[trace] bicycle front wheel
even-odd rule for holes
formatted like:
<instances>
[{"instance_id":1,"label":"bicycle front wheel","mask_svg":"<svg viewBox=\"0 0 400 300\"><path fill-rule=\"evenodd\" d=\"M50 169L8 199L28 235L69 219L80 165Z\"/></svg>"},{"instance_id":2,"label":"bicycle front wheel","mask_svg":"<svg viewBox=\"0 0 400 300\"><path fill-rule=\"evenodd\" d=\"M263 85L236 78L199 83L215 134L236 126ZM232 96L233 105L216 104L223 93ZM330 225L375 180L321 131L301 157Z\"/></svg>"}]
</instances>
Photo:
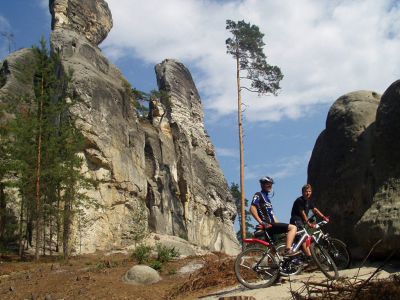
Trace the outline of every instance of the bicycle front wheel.
<instances>
[{"instance_id":1,"label":"bicycle front wheel","mask_svg":"<svg viewBox=\"0 0 400 300\"><path fill-rule=\"evenodd\" d=\"M328 237L322 244L329 254L333 259L339 271L340 270L346 269L350 266L351 262L351 255L346 244L340 240L335 238Z\"/></svg>"},{"instance_id":2,"label":"bicycle front wheel","mask_svg":"<svg viewBox=\"0 0 400 300\"><path fill-rule=\"evenodd\" d=\"M279 274L279 267L277 262L274 256L270 253L268 249L257 247L252 247L246 249L237 256L235 263L235 274L239 282L246 287L252 289L257 288L268 287L273 284L276 280Z\"/></svg>"},{"instance_id":3,"label":"bicycle front wheel","mask_svg":"<svg viewBox=\"0 0 400 300\"><path fill-rule=\"evenodd\" d=\"M337 267L334 261L323 247L317 243L313 243L310 248L312 256L316 264L325 276L329 279L330 279L334 280L338 278L338 272Z\"/></svg>"}]
</instances>

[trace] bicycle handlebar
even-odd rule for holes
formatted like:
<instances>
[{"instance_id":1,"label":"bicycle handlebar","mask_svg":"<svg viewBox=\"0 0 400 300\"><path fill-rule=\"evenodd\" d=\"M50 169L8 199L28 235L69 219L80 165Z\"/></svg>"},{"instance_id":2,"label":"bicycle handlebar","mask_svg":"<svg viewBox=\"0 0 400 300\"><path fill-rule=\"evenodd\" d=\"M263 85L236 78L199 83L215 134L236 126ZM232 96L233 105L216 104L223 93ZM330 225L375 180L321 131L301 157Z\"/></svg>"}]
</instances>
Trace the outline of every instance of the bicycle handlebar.
<instances>
[{"instance_id":1,"label":"bicycle handlebar","mask_svg":"<svg viewBox=\"0 0 400 300\"><path fill-rule=\"evenodd\" d=\"M327 224L328 222L324 220L321 221L317 223L315 228L320 228L322 226Z\"/></svg>"}]
</instances>

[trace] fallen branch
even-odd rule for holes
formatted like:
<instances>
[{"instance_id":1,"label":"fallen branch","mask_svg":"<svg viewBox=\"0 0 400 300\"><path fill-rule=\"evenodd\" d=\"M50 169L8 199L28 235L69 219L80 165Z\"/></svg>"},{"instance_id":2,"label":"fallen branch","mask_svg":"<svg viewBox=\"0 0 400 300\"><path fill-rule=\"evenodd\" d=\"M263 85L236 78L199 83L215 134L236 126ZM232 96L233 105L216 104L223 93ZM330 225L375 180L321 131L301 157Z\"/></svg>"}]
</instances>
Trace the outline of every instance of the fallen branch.
<instances>
[{"instance_id":1,"label":"fallen branch","mask_svg":"<svg viewBox=\"0 0 400 300\"><path fill-rule=\"evenodd\" d=\"M361 284L360 285L357 289L352 300L356 299L357 296L363 287L367 285L374 276L388 263L395 253L396 251L393 250L391 253L379 267L374 271L370 277Z\"/></svg>"}]
</instances>

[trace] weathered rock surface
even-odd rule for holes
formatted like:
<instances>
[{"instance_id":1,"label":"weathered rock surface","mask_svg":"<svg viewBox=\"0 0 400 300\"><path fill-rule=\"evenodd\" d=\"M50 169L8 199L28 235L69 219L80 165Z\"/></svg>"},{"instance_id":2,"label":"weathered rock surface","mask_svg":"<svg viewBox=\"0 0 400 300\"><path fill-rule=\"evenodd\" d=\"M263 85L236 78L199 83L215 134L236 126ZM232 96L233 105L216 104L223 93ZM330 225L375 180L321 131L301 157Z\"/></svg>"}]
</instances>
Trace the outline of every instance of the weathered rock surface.
<instances>
[{"instance_id":1,"label":"weathered rock surface","mask_svg":"<svg viewBox=\"0 0 400 300\"><path fill-rule=\"evenodd\" d=\"M104 1L82 1L60 0L49 0L49 6L52 16L52 30L59 29L69 29L81 33L92 43L96 45L100 44L107 36L113 25L111 13L106 2Z\"/></svg>"},{"instance_id":2,"label":"weathered rock surface","mask_svg":"<svg viewBox=\"0 0 400 300\"><path fill-rule=\"evenodd\" d=\"M400 198L398 192L398 184L400 176L398 154L400 127L397 120L394 116L400 112L398 102L400 98L392 85L382 97L374 92L366 91L361 91L350 93L339 98L332 106L327 117L326 128L317 139L308 167L308 180L314 187L314 195L317 200L317 206L332 217L332 222L329 226L330 231L336 236L343 239L361 255L367 251L380 238L384 239L383 245L377 253L386 253L390 249L395 249L397 243L392 241L398 240L400 227L399 218Z\"/></svg>"},{"instance_id":3,"label":"weathered rock surface","mask_svg":"<svg viewBox=\"0 0 400 300\"><path fill-rule=\"evenodd\" d=\"M362 241L365 246L369 246L379 239L383 240L381 245L378 250L380 254L387 255L391 250L400 248L399 242L400 240L400 117L400 79L391 85L384 93L377 111L375 126L374 145L374 152L371 160L375 163L372 205L368 209L357 224L355 232L359 235L364 235Z\"/></svg>"},{"instance_id":4,"label":"weathered rock surface","mask_svg":"<svg viewBox=\"0 0 400 300\"><path fill-rule=\"evenodd\" d=\"M225 179L216 160L213 146L209 137L204 128L204 118L200 98L189 71L179 62L172 60L167 60L156 66L157 80L160 89L168 91L169 96L168 103L163 103L167 108L168 116L175 147L175 161L177 180L177 188L179 188L179 199L183 206L183 215L187 228L187 237L189 241L197 241L201 244L211 244L213 249L224 248L228 245L232 245L236 238L232 234L231 228L235 215L235 207ZM239 248L234 247L232 254Z\"/></svg>"},{"instance_id":5,"label":"weathered rock surface","mask_svg":"<svg viewBox=\"0 0 400 300\"><path fill-rule=\"evenodd\" d=\"M35 70L34 54L32 49L21 49L11 54L4 60L0 70L0 101L14 101L11 99L33 95L33 78Z\"/></svg>"},{"instance_id":6,"label":"weathered rock surface","mask_svg":"<svg viewBox=\"0 0 400 300\"><path fill-rule=\"evenodd\" d=\"M155 283L161 280L161 278L157 271L146 265L136 265L127 271L123 278L123 281L127 283L134 284L150 284Z\"/></svg>"},{"instance_id":7,"label":"weathered rock surface","mask_svg":"<svg viewBox=\"0 0 400 300\"><path fill-rule=\"evenodd\" d=\"M155 249L156 249L158 243L166 247L170 248L174 248L179 254L179 258L183 258L189 256L198 256L210 254L210 252L201 247L187 241L177 236L174 236L157 233L151 233L142 243Z\"/></svg>"},{"instance_id":8,"label":"weathered rock surface","mask_svg":"<svg viewBox=\"0 0 400 300\"><path fill-rule=\"evenodd\" d=\"M84 219L76 220L71 243L81 253L125 248L135 244L151 232L184 238L187 242L172 240L169 245L180 247L186 255L192 255L197 247L234 254L239 248L233 226L236 211L227 183L216 159L212 143L204 128L203 111L200 98L189 71L179 61L167 60L156 67L159 88L167 91L168 97L163 100L162 116L154 116L151 120L140 117L133 107L131 87L119 70L104 57L97 45L108 35L112 25L111 14L104 0L83 1L79 0L50 0L50 9L53 15L51 42L52 49L60 54L63 72L73 71L72 82L69 87L73 96L82 100L70 110L85 139L83 172L99 184L86 192L89 197L101 204L100 208L86 206ZM32 51L25 49L8 56L2 69L0 94L6 97L32 92L32 80L22 81L19 75L21 69L31 65Z\"/></svg>"},{"instance_id":9,"label":"weathered rock surface","mask_svg":"<svg viewBox=\"0 0 400 300\"><path fill-rule=\"evenodd\" d=\"M166 112L165 116L152 121L139 117L131 104L131 87L119 70L104 57L97 45L108 31L110 13L104 0L97 0L90 4L77 0L51 1L54 28L51 38L52 48L60 52L64 70L73 70L73 94L84 101L73 108L72 112L78 119L77 124L86 138L85 161L85 172L99 183L96 189L88 191L88 195L103 205L101 209L87 209L86 214L87 223L75 237L83 252L89 252L132 244L149 231L183 237L191 243L216 251L235 253L239 250L233 227L235 208L225 179L215 158L212 144L204 128L203 111L198 93L188 70L179 62L168 60L157 66L157 78L160 89L165 89L169 96L164 105ZM77 8L83 11L89 8L90 14L76 12ZM57 15L63 8L66 13ZM89 24L94 27L84 26L80 24Z\"/></svg>"}]
</instances>

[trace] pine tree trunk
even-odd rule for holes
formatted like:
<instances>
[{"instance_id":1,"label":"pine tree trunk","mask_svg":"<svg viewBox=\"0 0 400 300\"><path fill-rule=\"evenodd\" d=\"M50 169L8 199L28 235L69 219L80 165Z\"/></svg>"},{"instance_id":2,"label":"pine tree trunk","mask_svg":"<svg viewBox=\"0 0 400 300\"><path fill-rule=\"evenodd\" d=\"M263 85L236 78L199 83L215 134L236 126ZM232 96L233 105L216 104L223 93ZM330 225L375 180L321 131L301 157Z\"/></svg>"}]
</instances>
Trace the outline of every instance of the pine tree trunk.
<instances>
[{"instance_id":1,"label":"pine tree trunk","mask_svg":"<svg viewBox=\"0 0 400 300\"><path fill-rule=\"evenodd\" d=\"M61 193L59 184L58 183L57 190L57 200L56 219L56 247L55 251L58 252L59 252L60 239L61 230L60 209L60 205Z\"/></svg>"},{"instance_id":2,"label":"pine tree trunk","mask_svg":"<svg viewBox=\"0 0 400 300\"><path fill-rule=\"evenodd\" d=\"M41 223L42 219L41 212L41 203L40 199L41 195L40 187L41 168L42 144L42 126L44 93L44 79L42 76L41 83L41 94L39 108L39 132L38 136L37 157L36 182L36 235L35 256L35 260L39 259L40 238L41 230Z\"/></svg>"},{"instance_id":3,"label":"pine tree trunk","mask_svg":"<svg viewBox=\"0 0 400 300\"><path fill-rule=\"evenodd\" d=\"M24 197L22 197L21 200L20 212L19 229L19 255L21 259L23 255L23 253L24 247L22 234L23 232L23 226L24 208Z\"/></svg>"},{"instance_id":4,"label":"pine tree trunk","mask_svg":"<svg viewBox=\"0 0 400 300\"><path fill-rule=\"evenodd\" d=\"M42 233L43 237L42 244L42 255L45 256L46 254L45 247L46 249L46 221L47 221L45 212L43 212L43 220Z\"/></svg>"},{"instance_id":5,"label":"pine tree trunk","mask_svg":"<svg viewBox=\"0 0 400 300\"><path fill-rule=\"evenodd\" d=\"M69 256L69 250L70 231L72 215L72 208L70 196L68 191L66 191L65 203L64 210L63 239L63 251L64 259L68 260Z\"/></svg>"},{"instance_id":6,"label":"pine tree trunk","mask_svg":"<svg viewBox=\"0 0 400 300\"><path fill-rule=\"evenodd\" d=\"M240 156L240 179L241 201L241 224L242 242L246 237L246 224L245 197L244 169L245 166L244 161L244 151L243 132L243 128L242 105L241 93L240 78L240 68L239 55L238 51L236 56L237 76L237 80L238 102L238 118L239 134Z\"/></svg>"},{"instance_id":7,"label":"pine tree trunk","mask_svg":"<svg viewBox=\"0 0 400 300\"><path fill-rule=\"evenodd\" d=\"M0 182L0 242L4 237L5 233L6 221L6 199L4 189L4 183Z\"/></svg>"},{"instance_id":8,"label":"pine tree trunk","mask_svg":"<svg viewBox=\"0 0 400 300\"><path fill-rule=\"evenodd\" d=\"M54 228L53 230L53 224L52 219L53 221L53 217L52 212L49 217L49 246L48 244L50 256L52 256L53 255L52 244L54 232L53 233ZM53 209L50 210L53 211Z\"/></svg>"}]
</instances>

